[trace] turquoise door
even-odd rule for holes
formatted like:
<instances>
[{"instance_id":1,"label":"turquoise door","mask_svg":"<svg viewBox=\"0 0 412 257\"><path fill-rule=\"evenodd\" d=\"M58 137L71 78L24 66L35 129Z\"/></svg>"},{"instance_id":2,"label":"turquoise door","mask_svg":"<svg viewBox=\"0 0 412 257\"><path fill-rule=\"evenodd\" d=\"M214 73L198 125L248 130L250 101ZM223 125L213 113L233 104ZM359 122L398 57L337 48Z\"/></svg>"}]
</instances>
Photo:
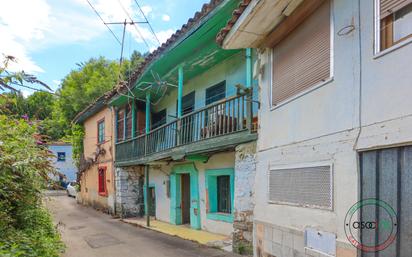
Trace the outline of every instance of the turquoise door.
<instances>
[{"instance_id":1,"label":"turquoise door","mask_svg":"<svg viewBox=\"0 0 412 257\"><path fill-rule=\"evenodd\" d=\"M200 208L199 195L198 176L198 172L195 167L193 163L186 164L176 165L172 168L172 173L170 176L171 195L170 216L170 222L177 225L182 224L182 183L182 174L190 174L190 224L193 229L201 229L200 218Z\"/></svg>"}]
</instances>

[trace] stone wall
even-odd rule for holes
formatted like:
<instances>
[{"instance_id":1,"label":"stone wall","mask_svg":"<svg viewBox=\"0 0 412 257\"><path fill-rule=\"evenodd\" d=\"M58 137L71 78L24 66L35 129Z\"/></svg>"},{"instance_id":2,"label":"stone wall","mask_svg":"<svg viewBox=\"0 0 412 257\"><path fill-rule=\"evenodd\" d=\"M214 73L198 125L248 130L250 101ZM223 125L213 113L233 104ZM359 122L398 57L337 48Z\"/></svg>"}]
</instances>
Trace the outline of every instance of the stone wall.
<instances>
[{"instance_id":1,"label":"stone wall","mask_svg":"<svg viewBox=\"0 0 412 257\"><path fill-rule=\"evenodd\" d=\"M243 144L236 147L235 158L235 181L234 204L234 221L233 225L234 229L233 236L233 250L238 253L245 254L253 254L253 219L254 197L254 182L256 170L256 142L250 142L252 143Z\"/></svg>"},{"instance_id":2,"label":"stone wall","mask_svg":"<svg viewBox=\"0 0 412 257\"><path fill-rule=\"evenodd\" d=\"M117 167L116 170L115 182L116 188L116 214L123 218L132 217L140 217L144 215L144 196L143 192L144 180L143 169L142 167L122 168Z\"/></svg>"}]
</instances>

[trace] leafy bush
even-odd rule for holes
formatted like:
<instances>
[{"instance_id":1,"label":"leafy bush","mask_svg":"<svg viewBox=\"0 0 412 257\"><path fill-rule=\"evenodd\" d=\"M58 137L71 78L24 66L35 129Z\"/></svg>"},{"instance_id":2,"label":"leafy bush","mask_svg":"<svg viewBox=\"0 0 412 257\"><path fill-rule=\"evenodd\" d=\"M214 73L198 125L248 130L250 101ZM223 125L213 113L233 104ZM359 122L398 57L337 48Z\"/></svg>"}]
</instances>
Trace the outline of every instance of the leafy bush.
<instances>
[{"instance_id":1,"label":"leafy bush","mask_svg":"<svg viewBox=\"0 0 412 257\"><path fill-rule=\"evenodd\" d=\"M53 225L51 217L47 211L43 206L41 193L47 184L48 175L54 171L49 161L50 154L47 148L37 144L35 137L36 127L23 119L16 120L0 114L0 256L58 256L63 248L59 235Z\"/></svg>"}]
</instances>

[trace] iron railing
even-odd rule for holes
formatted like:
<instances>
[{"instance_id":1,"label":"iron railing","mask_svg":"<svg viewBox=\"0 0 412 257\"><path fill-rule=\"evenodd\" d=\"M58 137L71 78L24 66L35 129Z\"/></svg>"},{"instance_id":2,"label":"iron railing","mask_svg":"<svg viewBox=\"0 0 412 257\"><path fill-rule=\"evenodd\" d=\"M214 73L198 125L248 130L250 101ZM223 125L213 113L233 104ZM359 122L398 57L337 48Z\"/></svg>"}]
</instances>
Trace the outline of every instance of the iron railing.
<instances>
[{"instance_id":1,"label":"iron railing","mask_svg":"<svg viewBox=\"0 0 412 257\"><path fill-rule=\"evenodd\" d=\"M176 147L209 139L244 131L248 129L252 131L254 126L251 96L248 94L242 94L225 99L185 115L175 120L157 128L145 134L123 141L116 143L116 162L132 161L155 153L159 153Z\"/></svg>"}]
</instances>

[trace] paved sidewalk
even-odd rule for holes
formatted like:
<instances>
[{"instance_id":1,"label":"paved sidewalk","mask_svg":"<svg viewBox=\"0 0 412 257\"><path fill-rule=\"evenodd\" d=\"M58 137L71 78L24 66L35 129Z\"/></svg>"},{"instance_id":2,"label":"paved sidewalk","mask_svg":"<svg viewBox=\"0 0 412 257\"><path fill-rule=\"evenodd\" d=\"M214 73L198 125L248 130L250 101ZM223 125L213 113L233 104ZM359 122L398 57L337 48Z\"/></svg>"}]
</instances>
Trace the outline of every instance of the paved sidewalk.
<instances>
[{"instance_id":1,"label":"paved sidewalk","mask_svg":"<svg viewBox=\"0 0 412 257\"><path fill-rule=\"evenodd\" d=\"M169 257L220 257L239 256L222 250L207 247L191 241L186 240L154 231L124 223L119 220L90 208L77 204L75 199L64 196L51 196L46 198L46 205L52 212L54 220L62 234L62 238L67 247L66 252L61 256L66 257L158 257L164 256Z\"/></svg>"},{"instance_id":2,"label":"paved sidewalk","mask_svg":"<svg viewBox=\"0 0 412 257\"><path fill-rule=\"evenodd\" d=\"M175 225L160 221L151 219L150 223L150 227L146 226L146 218L130 218L128 219L123 219L124 222L132 224L149 229L170 235L179 237L183 239L194 241L206 245L212 245L216 246L221 245L225 250L231 251L231 237L212 233L202 230L194 230L187 226L183 225Z\"/></svg>"}]
</instances>

